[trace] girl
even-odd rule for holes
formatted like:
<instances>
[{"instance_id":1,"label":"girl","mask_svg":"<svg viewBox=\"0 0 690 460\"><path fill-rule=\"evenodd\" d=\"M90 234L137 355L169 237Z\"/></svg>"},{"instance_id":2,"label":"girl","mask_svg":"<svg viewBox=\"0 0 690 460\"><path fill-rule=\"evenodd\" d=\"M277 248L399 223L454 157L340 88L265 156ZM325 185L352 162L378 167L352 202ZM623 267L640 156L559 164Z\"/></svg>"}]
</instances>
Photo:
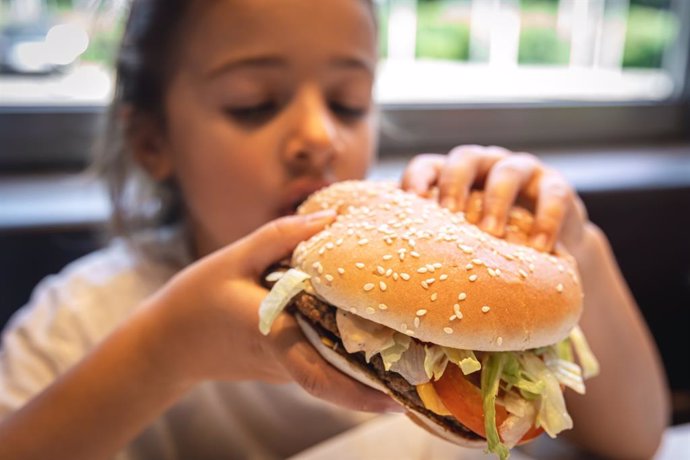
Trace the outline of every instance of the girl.
<instances>
[{"instance_id":1,"label":"girl","mask_svg":"<svg viewBox=\"0 0 690 460\"><path fill-rule=\"evenodd\" d=\"M362 420L364 415L341 407L377 413L399 409L388 397L354 382L326 364L304 340L290 317L282 315L268 339L258 334L257 307L266 293L257 282L262 271L335 218L330 212L290 217L297 203L314 190L335 181L365 177L376 147L376 119L371 97L377 48L376 27L371 3L363 0L174 0L136 0L132 8L117 67L118 83L103 166L112 191L116 230L128 237L69 266L60 274L44 281L4 333L0 366L0 458L107 458L119 452L120 458L270 458L291 455ZM529 155L476 146L455 148L448 156L420 155L407 167L401 186L422 195L438 184L442 205L461 212L470 186L483 183L486 193L482 227L500 236L508 210L518 195L530 200L537 215L532 244L549 251L558 239L577 257L587 298L582 324L604 371L588 385L587 397L574 396L568 402L575 424L571 437L584 448L612 457L648 457L655 451L668 416L667 393L658 354L613 259L605 238L587 219L581 203L562 177Z\"/></svg>"}]
</instances>

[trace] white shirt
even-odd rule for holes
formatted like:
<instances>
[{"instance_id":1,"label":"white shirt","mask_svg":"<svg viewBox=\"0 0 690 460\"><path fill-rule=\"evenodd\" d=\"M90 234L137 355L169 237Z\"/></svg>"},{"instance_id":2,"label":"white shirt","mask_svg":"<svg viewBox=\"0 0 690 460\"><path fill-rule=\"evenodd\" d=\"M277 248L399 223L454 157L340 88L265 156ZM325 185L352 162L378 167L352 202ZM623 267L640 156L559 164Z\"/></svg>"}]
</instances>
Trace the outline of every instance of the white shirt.
<instances>
[{"instance_id":1,"label":"white shirt","mask_svg":"<svg viewBox=\"0 0 690 460\"><path fill-rule=\"evenodd\" d=\"M58 275L49 276L37 286L28 304L15 314L3 333L0 351L0 418L19 408L84 356L140 305L142 301L160 288L187 260L179 233L170 233L143 247L153 252L137 251L120 240L69 265ZM157 420L118 455L118 459L183 459L284 458L349 428L371 416L341 409L312 397L295 384L274 385L257 382L208 382L197 387Z\"/></svg>"}]
</instances>

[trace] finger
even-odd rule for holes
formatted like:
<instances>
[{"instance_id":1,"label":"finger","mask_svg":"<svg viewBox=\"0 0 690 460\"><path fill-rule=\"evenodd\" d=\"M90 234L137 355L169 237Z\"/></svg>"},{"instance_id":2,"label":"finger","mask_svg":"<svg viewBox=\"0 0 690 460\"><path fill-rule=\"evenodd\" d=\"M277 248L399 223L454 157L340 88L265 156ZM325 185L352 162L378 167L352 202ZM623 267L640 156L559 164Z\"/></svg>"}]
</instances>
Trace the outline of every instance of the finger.
<instances>
[{"instance_id":1,"label":"finger","mask_svg":"<svg viewBox=\"0 0 690 460\"><path fill-rule=\"evenodd\" d=\"M245 275L257 276L271 264L290 254L298 244L320 231L328 224L334 221L337 215L334 210L325 210L312 214L287 216L269 222L251 234L236 243L238 258L233 261L238 267L242 267Z\"/></svg>"},{"instance_id":2,"label":"finger","mask_svg":"<svg viewBox=\"0 0 690 460\"><path fill-rule=\"evenodd\" d=\"M497 236L502 236L508 219L509 212L521 191L540 169L540 163L534 156L527 154L515 154L497 161L488 173L485 185L483 199L483 216L480 226L486 231Z\"/></svg>"},{"instance_id":3,"label":"finger","mask_svg":"<svg viewBox=\"0 0 690 460\"><path fill-rule=\"evenodd\" d=\"M536 205L535 220L530 239L530 245L541 251L550 252L553 248L564 222L564 218L570 210L574 194L569 185L560 174L551 171L544 174L540 180Z\"/></svg>"},{"instance_id":4,"label":"finger","mask_svg":"<svg viewBox=\"0 0 690 460\"><path fill-rule=\"evenodd\" d=\"M442 206L454 211L463 211L471 187L475 179L480 158L477 150L482 148L478 146L461 146L453 149L448 155L444 166L440 174L439 181L439 201Z\"/></svg>"},{"instance_id":5,"label":"finger","mask_svg":"<svg viewBox=\"0 0 690 460\"><path fill-rule=\"evenodd\" d=\"M401 406L384 393L366 386L341 372L324 360L321 356L304 337L294 318L288 315L282 315L277 326L277 334L271 334L275 351L279 362L283 363L289 373L297 383L314 396L354 410L374 412L402 411Z\"/></svg>"},{"instance_id":6,"label":"finger","mask_svg":"<svg viewBox=\"0 0 690 460\"><path fill-rule=\"evenodd\" d=\"M401 182L401 188L421 196L428 196L431 189L437 182L439 173L445 161L444 156L435 154L422 154L413 158L405 169Z\"/></svg>"}]
</instances>

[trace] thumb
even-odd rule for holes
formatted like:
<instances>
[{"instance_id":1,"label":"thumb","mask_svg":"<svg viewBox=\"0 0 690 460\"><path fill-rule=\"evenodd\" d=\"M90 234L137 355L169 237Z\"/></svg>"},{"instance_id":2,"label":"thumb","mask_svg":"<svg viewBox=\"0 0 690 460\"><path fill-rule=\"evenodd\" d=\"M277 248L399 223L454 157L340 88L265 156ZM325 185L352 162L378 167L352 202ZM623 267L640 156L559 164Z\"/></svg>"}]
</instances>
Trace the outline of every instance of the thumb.
<instances>
[{"instance_id":1,"label":"thumb","mask_svg":"<svg viewBox=\"0 0 690 460\"><path fill-rule=\"evenodd\" d=\"M274 220L264 225L238 242L238 253L239 259L238 268L242 267L247 276L258 276L271 264L290 254L299 243L307 239L323 229L326 225L334 221L337 215L335 211L330 209L311 214L288 216Z\"/></svg>"}]
</instances>

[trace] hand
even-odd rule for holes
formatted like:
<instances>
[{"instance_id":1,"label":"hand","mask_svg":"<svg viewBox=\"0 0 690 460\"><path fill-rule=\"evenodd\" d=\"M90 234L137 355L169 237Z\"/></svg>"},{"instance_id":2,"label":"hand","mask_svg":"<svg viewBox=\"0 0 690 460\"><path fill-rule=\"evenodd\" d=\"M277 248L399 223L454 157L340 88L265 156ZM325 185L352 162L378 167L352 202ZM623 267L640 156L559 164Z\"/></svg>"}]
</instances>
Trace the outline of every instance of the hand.
<instances>
[{"instance_id":1,"label":"hand","mask_svg":"<svg viewBox=\"0 0 690 460\"><path fill-rule=\"evenodd\" d=\"M176 361L176 374L182 379L196 382L204 379L257 380L278 383L294 380L313 395L353 409L372 411L392 410L398 406L391 398L346 376L328 364L304 338L294 319L288 315L281 315L274 324L270 336L264 337L258 331L258 307L268 292L259 284L259 277L270 264L290 254L296 245L316 233L336 217L332 210L309 215L286 217L270 222L248 236L192 265L174 277L152 301L151 308L156 310L158 328L160 332L159 348L165 359Z\"/></svg>"},{"instance_id":2,"label":"hand","mask_svg":"<svg viewBox=\"0 0 690 460\"><path fill-rule=\"evenodd\" d=\"M448 155L430 154L419 155L410 162L403 175L402 188L427 197L434 187L438 187L438 198L441 205L455 211L465 211L472 188L484 188L479 226L484 230L496 236L503 236L510 209L517 203L523 205L535 213L535 220L530 233L529 244L539 250L550 252L559 239L571 252L577 251L583 240L588 221L585 207L570 185L561 174L543 164L536 156L526 153L513 153L503 148L468 145L454 148Z\"/></svg>"}]
</instances>

